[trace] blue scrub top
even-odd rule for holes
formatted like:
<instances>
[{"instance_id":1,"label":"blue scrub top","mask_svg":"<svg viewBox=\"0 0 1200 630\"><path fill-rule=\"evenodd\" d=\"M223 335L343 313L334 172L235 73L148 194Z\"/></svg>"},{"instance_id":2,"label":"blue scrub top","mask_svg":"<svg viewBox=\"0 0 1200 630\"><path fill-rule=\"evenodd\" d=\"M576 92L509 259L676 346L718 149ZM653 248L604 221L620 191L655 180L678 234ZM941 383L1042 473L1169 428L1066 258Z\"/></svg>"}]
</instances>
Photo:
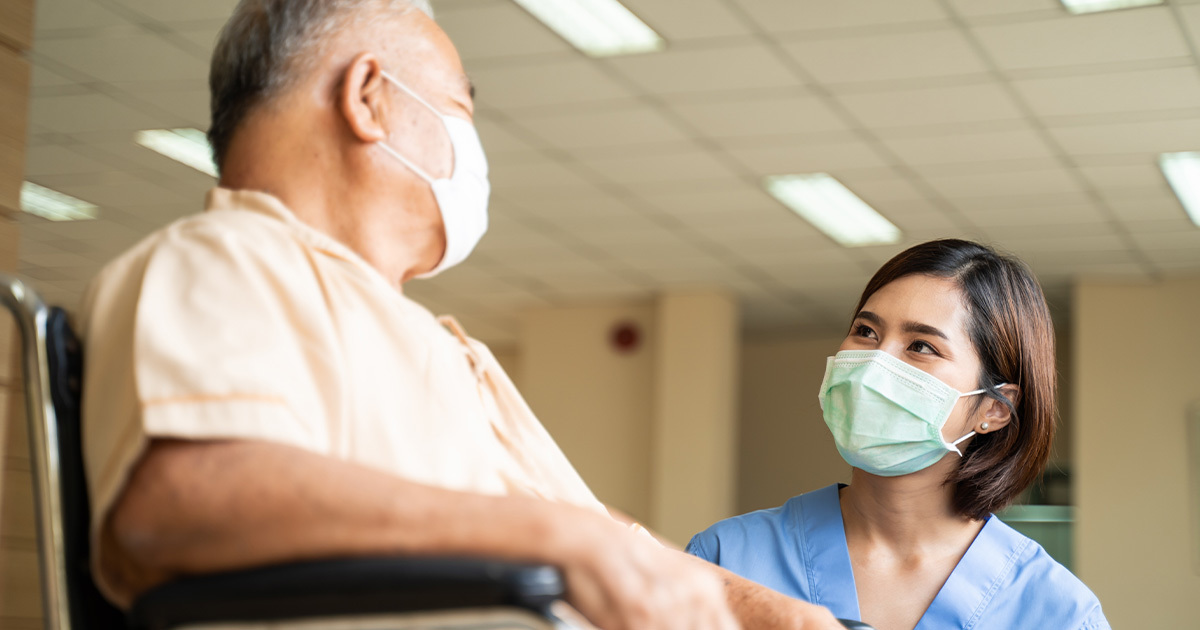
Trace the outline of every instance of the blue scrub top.
<instances>
[{"instance_id":1,"label":"blue scrub top","mask_svg":"<svg viewBox=\"0 0 1200 630\"><path fill-rule=\"evenodd\" d=\"M1003 630L1026 629L1067 630L1111 630L1097 598L1077 577L1050 557L1038 543L1010 528L998 518L990 517L917 625L915 630ZM839 500L838 484L792 498L781 507L754 512L722 521L694 536L686 551L781 593L829 608L837 618L861 620Z\"/></svg>"}]
</instances>

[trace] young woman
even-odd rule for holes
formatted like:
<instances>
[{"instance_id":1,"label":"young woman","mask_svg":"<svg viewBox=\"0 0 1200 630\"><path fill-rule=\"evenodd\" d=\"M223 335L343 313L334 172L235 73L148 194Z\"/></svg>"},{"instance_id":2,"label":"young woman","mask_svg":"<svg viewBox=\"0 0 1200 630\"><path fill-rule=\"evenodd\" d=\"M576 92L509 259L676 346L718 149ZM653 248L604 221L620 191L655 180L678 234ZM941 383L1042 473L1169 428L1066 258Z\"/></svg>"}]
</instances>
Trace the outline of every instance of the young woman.
<instances>
[{"instance_id":1,"label":"young woman","mask_svg":"<svg viewBox=\"0 0 1200 630\"><path fill-rule=\"evenodd\" d=\"M1054 431L1056 380L1053 328L1040 286L1024 264L976 243L942 239L915 246L888 261L867 284L846 337L835 356L829 358L819 396L825 421L843 458L853 467L851 482L796 496L780 507L723 520L693 538L689 552L794 597L831 608L836 617L862 620L880 630L1012 630L1017 629L1110 630L1097 599L1081 582L1036 544L991 515L1022 493L1047 463Z\"/></svg>"}]
</instances>

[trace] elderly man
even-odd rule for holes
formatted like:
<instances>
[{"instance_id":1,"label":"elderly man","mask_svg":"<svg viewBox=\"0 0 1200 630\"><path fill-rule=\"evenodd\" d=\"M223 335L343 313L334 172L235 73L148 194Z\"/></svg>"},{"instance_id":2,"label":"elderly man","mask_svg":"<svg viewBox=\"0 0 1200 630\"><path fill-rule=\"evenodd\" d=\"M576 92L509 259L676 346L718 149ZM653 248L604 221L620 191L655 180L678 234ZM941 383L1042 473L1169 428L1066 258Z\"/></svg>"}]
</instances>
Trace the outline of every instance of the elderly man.
<instances>
[{"instance_id":1,"label":"elderly man","mask_svg":"<svg viewBox=\"0 0 1200 630\"><path fill-rule=\"evenodd\" d=\"M85 455L92 498L96 576L105 595L124 607L146 589L180 574L210 572L307 558L406 553L466 554L554 564L564 572L570 604L604 628L732 628L737 626L839 628L827 611L789 599L663 546L609 516L530 412L485 347L406 298L400 289L407 280L439 272L465 259L486 229L487 165L472 121L473 95L454 47L434 22L426 0L243 0L224 30L211 64L212 143L221 172L220 186L209 194L206 211L163 228L102 270L84 300L88 381L84 399Z\"/></svg>"}]
</instances>

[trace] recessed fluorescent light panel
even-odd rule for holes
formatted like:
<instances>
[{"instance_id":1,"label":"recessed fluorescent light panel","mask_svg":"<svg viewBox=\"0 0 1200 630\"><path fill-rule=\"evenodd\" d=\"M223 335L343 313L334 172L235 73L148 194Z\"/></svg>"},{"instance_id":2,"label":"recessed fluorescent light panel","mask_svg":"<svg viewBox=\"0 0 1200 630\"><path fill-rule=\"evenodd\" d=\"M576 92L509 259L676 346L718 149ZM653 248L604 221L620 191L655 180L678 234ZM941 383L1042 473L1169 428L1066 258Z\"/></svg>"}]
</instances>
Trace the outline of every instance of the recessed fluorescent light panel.
<instances>
[{"instance_id":1,"label":"recessed fluorescent light panel","mask_svg":"<svg viewBox=\"0 0 1200 630\"><path fill-rule=\"evenodd\" d=\"M175 129L145 130L136 133L135 140L138 144L184 164L213 177L219 176L212 155L212 151L204 132L190 128Z\"/></svg>"},{"instance_id":2,"label":"recessed fluorescent light panel","mask_svg":"<svg viewBox=\"0 0 1200 630\"><path fill-rule=\"evenodd\" d=\"M1161 154L1159 162L1162 170L1174 191L1193 223L1200 227L1200 152L1179 152Z\"/></svg>"},{"instance_id":3,"label":"recessed fluorescent light panel","mask_svg":"<svg viewBox=\"0 0 1200 630\"><path fill-rule=\"evenodd\" d=\"M1062 0L1063 4L1070 13L1079 14L1108 11L1138 7L1164 4L1164 0Z\"/></svg>"},{"instance_id":4,"label":"recessed fluorescent light panel","mask_svg":"<svg viewBox=\"0 0 1200 630\"><path fill-rule=\"evenodd\" d=\"M773 176L766 178L764 184L767 191L778 200L841 245L847 247L893 244L900 241L902 235L899 229L829 174L814 174Z\"/></svg>"},{"instance_id":5,"label":"recessed fluorescent light panel","mask_svg":"<svg viewBox=\"0 0 1200 630\"><path fill-rule=\"evenodd\" d=\"M590 56L599 57L653 52L663 50L666 45L665 40L617 0L513 0L574 46Z\"/></svg>"},{"instance_id":6,"label":"recessed fluorescent light panel","mask_svg":"<svg viewBox=\"0 0 1200 630\"><path fill-rule=\"evenodd\" d=\"M53 221L67 221L95 219L98 215L98 206L30 182L24 182L20 193L20 206L23 211Z\"/></svg>"}]
</instances>

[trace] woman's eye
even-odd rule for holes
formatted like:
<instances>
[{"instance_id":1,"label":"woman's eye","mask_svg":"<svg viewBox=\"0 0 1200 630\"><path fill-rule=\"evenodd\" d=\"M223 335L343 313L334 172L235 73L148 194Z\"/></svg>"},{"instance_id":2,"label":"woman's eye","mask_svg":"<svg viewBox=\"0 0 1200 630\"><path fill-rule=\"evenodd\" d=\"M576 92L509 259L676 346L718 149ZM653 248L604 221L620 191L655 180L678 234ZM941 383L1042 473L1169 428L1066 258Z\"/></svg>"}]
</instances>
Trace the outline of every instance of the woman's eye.
<instances>
[{"instance_id":1,"label":"woman's eye","mask_svg":"<svg viewBox=\"0 0 1200 630\"><path fill-rule=\"evenodd\" d=\"M876 338L876 334L874 330L867 326L863 324L859 324L855 326L854 333L857 336L868 338Z\"/></svg>"},{"instance_id":2,"label":"woman's eye","mask_svg":"<svg viewBox=\"0 0 1200 630\"><path fill-rule=\"evenodd\" d=\"M936 350L931 345L926 342L917 340L910 345L910 350L923 354L937 354Z\"/></svg>"}]
</instances>

